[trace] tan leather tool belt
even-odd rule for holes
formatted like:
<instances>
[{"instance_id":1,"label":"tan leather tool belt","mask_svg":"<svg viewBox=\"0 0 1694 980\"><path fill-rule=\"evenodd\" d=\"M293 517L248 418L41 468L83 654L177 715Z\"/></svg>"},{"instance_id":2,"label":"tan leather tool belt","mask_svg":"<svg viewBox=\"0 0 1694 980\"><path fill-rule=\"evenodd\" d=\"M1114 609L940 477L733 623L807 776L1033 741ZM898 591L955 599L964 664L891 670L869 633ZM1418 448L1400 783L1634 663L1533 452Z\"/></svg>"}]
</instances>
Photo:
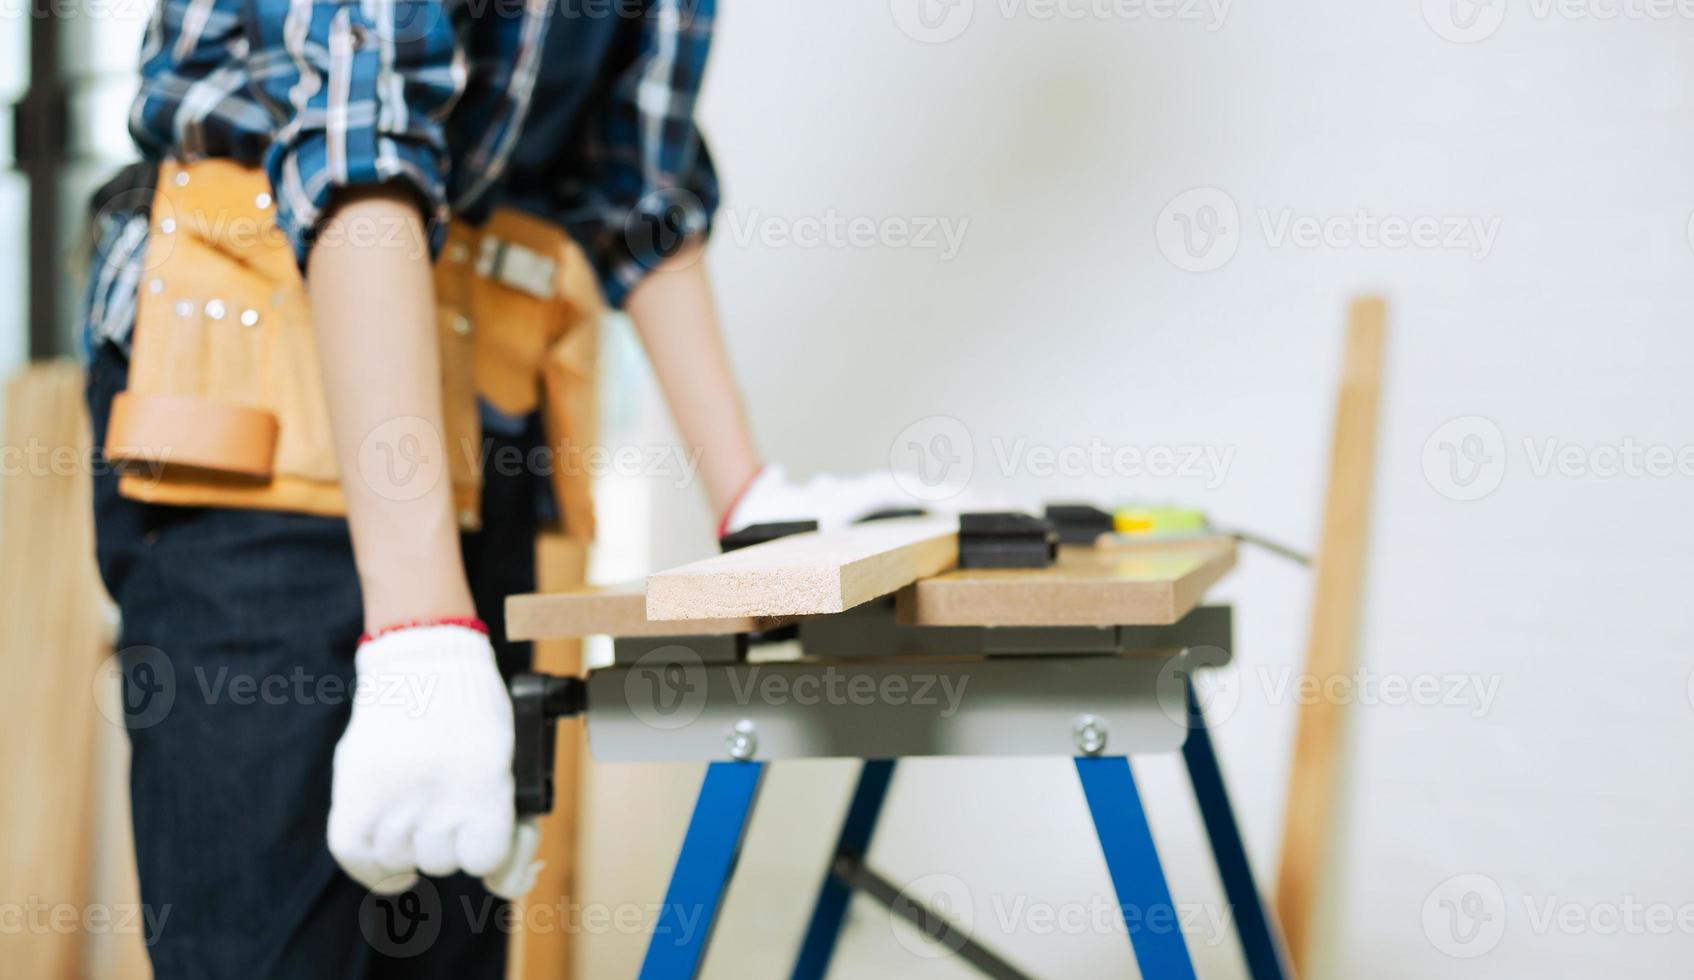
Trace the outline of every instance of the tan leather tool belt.
<instances>
[{"instance_id":1,"label":"tan leather tool belt","mask_svg":"<svg viewBox=\"0 0 1694 980\"><path fill-rule=\"evenodd\" d=\"M276 226L264 173L226 160L162 165L151 214L152 229L139 291L128 388L113 404L105 452L125 471L119 488L126 497L163 504L271 509L340 516L344 510L304 285L288 244ZM587 260L561 229L524 213L501 209L480 229L454 223L435 271L450 476L463 527L477 526L482 444L477 396L511 417L542 410L553 486L571 538L591 538L593 520L587 473L575 465L594 434L594 368L601 300Z\"/></svg>"}]
</instances>

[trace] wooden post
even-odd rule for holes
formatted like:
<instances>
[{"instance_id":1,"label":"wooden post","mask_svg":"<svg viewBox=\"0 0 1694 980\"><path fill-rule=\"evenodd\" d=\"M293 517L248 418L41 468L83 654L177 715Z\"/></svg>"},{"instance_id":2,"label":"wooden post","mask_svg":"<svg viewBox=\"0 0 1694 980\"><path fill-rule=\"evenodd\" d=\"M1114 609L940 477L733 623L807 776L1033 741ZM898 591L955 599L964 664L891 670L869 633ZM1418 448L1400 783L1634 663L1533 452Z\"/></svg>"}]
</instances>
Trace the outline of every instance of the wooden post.
<instances>
[{"instance_id":1,"label":"wooden post","mask_svg":"<svg viewBox=\"0 0 1694 980\"><path fill-rule=\"evenodd\" d=\"M84 975L83 916L91 900L95 733L103 721L96 709L96 678L111 647L93 553L89 436L79 368L68 361L33 366L6 385L0 512L0 715L19 737L9 746L4 786L0 788L0 902L25 908L24 930L0 942L0 977L71 978ZM67 907L77 913L72 929L52 924ZM42 928L31 928L35 915L44 916Z\"/></svg>"},{"instance_id":2,"label":"wooden post","mask_svg":"<svg viewBox=\"0 0 1694 980\"><path fill-rule=\"evenodd\" d=\"M555 779L555 807L542 821L542 841L538 858L545 864L520 911L524 926L514 937L508 974L514 980L568 980L574 975L575 941L583 900L577 887L580 788L585 750L581 719L564 719L559 722ZM586 580L587 542L549 533L537 541L537 586L543 592L562 591L581 586ZM535 643L535 668L542 672L565 675L582 675L581 640L555 639Z\"/></svg>"},{"instance_id":3,"label":"wooden post","mask_svg":"<svg viewBox=\"0 0 1694 980\"><path fill-rule=\"evenodd\" d=\"M1385 302L1379 297L1366 297L1352 303L1337 408L1321 544L1315 561L1315 578L1305 671L1321 680L1353 671L1364 575L1385 334ZM1343 734L1342 704L1319 699L1300 708L1285 816L1282 861L1277 885L1276 908L1296 975L1306 974L1315 931L1313 921L1325 868L1326 850L1332 839Z\"/></svg>"}]
</instances>

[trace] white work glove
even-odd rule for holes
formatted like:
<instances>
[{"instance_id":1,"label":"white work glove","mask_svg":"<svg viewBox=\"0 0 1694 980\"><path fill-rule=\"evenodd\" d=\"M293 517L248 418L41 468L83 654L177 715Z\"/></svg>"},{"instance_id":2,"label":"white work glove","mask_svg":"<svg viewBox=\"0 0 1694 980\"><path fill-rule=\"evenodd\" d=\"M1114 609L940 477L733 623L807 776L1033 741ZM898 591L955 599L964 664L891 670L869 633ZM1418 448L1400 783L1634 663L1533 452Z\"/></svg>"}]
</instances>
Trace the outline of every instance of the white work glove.
<instances>
[{"instance_id":1,"label":"white work glove","mask_svg":"<svg viewBox=\"0 0 1694 980\"><path fill-rule=\"evenodd\" d=\"M355 656L358 685L351 720L335 751L327 845L347 874L372 890L391 895L411 887L419 872L438 877L461 871L480 876L491 892L512 900L526 893L541 865L533 863L540 832L534 820L514 821L513 742L512 706L486 633L464 625L425 625L398 629L363 641Z\"/></svg>"},{"instance_id":2,"label":"white work glove","mask_svg":"<svg viewBox=\"0 0 1694 980\"><path fill-rule=\"evenodd\" d=\"M918 485L916 477L883 469L856 476L818 475L801 485L790 480L781 464L767 464L742 493L720 523L719 537L756 524L810 520L816 520L821 531L845 526L881 511L919 509L948 516L968 511L1011 510L998 495L965 488L950 489L943 500L921 499L905 488Z\"/></svg>"}]
</instances>

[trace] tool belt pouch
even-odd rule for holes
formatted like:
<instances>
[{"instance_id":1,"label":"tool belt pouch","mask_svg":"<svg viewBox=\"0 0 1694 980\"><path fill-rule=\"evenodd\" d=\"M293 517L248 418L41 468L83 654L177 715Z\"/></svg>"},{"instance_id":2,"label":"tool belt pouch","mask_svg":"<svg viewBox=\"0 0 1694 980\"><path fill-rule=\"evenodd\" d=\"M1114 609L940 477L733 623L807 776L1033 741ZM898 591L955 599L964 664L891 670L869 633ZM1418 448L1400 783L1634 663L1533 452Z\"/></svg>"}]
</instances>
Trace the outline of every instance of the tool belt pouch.
<instances>
[{"instance_id":1,"label":"tool belt pouch","mask_svg":"<svg viewBox=\"0 0 1694 980\"><path fill-rule=\"evenodd\" d=\"M105 452L123 471L119 491L128 498L163 504L270 509L335 516L346 514L304 284L287 241L275 224L267 180L261 172L226 160L162 165L154 195L148 248L140 279L128 387L113 403ZM537 220L501 213L483 230L454 225L435 272L447 463L460 525L472 529L479 523L481 441L478 389L501 411L531 412L544 375L544 363L573 331L590 336L600 308L591 276L587 295L568 302L558 288L545 300L477 275L478 258L497 227L519 218L559 270L586 263L560 230ZM585 507L573 531L592 528L585 484L559 488L560 502ZM549 443L585 436L592 416L549 424ZM593 380L591 359L559 398L579 403Z\"/></svg>"}]
</instances>

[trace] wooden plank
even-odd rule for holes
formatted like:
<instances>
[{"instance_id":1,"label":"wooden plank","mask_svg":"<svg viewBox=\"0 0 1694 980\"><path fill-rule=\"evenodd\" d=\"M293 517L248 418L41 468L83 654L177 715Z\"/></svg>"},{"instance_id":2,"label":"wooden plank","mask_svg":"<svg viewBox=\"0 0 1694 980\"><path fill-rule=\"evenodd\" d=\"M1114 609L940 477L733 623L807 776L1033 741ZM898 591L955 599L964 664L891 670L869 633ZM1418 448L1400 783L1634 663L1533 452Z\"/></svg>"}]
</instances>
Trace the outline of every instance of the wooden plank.
<instances>
[{"instance_id":1,"label":"wooden plank","mask_svg":"<svg viewBox=\"0 0 1694 980\"><path fill-rule=\"evenodd\" d=\"M790 536L710 558L647 577L646 619L658 621L806 615L840 612L896 590L920 578L941 572L957 562L957 521L950 519L911 518L876 522L839 529Z\"/></svg>"},{"instance_id":2,"label":"wooden plank","mask_svg":"<svg viewBox=\"0 0 1694 980\"><path fill-rule=\"evenodd\" d=\"M783 617L743 617L709 620L652 622L646 618L646 586L644 580L611 585L586 587L565 591L509 596L506 605L508 635L514 640L537 640L552 637L581 637L595 635L626 637L681 635L705 636L764 631L791 621Z\"/></svg>"},{"instance_id":3,"label":"wooden plank","mask_svg":"<svg viewBox=\"0 0 1694 980\"><path fill-rule=\"evenodd\" d=\"M1165 625L1177 622L1197 605L1208 589L1235 565L1236 547L1232 538L1210 538L1171 542L1162 547L1143 542L1130 549L1063 547L1054 566L1044 569L960 569L920 581L899 593L899 622L909 625L962 626Z\"/></svg>"},{"instance_id":4,"label":"wooden plank","mask_svg":"<svg viewBox=\"0 0 1694 980\"><path fill-rule=\"evenodd\" d=\"M568 980L575 975L578 931L557 920L556 909L586 905L578 884L578 837L584 745L581 719L562 719L558 725L554 779L555 803L552 812L541 818L542 838L537 858L544 863L525 902L526 908L517 918L524 926L514 933L507 975L514 980ZM537 540L537 587L554 592L580 586L586 577L588 542L549 532ZM534 666L538 671L569 676L582 674L582 644L574 639L552 639L535 645ZM537 907L538 915L528 914L530 904ZM530 930L531 922L545 927Z\"/></svg>"},{"instance_id":5,"label":"wooden plank","mask_svg":"<svg viewBox=\"0 0 1694 980\"><path fill-rule=\"evenodd\" d=\"M1166 625L1181 619L1235 563L1235 541L1215 536L1157 542L1137 539L1120 549L1103 538L1098 548L1062 547L1058 564L1050 570L960 570L925 579L899 592L901 622L911 625ZM790 616L654 622L645 618L645 583L631 582L617 585L586 587L563 592L512 596L507 603L508 629L514 639L590 636L720 635L769 630L793 621Z\"/></svg>"},{"instance_id":6,"label":"wooden plank","mask_svg":"<svg viewBox=\"0 0 1694 980\"><path fill-rule=\"evenodd\" d=\"M1319 681L1353 671L1364 575L1385 337L1385 303L1379 298L1362 298L1352 305L1335 423L1321 545L1315 561L1316 571L1305 670ZM1343 747L1342 704L1320 698L1300 708L1285 818L1281 868L1277 884L1276 906L1296 975L1306 974L1316 933L1314 920L1325 863L1325 847L1333 838L1336 790Z\"/></svg>"},{"instance_id":7,"label":"wooden plank","mask_svg":"<svg viewBox=\"0 0 1694 980\"><path fill-rule=\"evenodd\" d=\"M106 723L95 710L96 683L110 640L93 554L89 437L79 368L66 362L34 366L6 385L4 446L8 465L0 486L0 673L0 716L28 743L9 753L0 809L0 904L75 909L79 918L90 902L95 725ZM0 942L0 977L69 977L83 975L83 935L76 929L29 928Z\"/></svg>"},{"instance_id":8,"label":"wooden plank","mask_svg":"<svg viewBox=\"0 0 1694 980\"><path fill-rule=\"evenodd\" d=\"M1098 551L1114 553L1171 553L1187 550L1211 550L1235 539L1228 535L1214 533L1174 536L1126 535L1107 533L1097 538L1092 546Z\"/></svg>"}]
</instances>

